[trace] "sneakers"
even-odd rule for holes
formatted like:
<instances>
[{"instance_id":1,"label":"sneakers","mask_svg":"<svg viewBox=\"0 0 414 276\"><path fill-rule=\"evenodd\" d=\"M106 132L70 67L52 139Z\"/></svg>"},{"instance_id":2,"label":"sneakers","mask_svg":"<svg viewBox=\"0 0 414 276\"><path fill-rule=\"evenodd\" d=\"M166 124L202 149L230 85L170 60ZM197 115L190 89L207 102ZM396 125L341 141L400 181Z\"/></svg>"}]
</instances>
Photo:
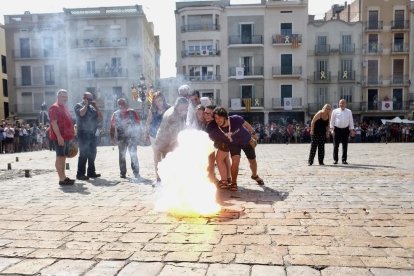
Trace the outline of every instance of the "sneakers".
<instances>
[{"instance_id":1,"label":"sneakers","mask_svg":"<svg viewBox=\"0 0 414 276\"><path fill-rule=\"evenodd\" d=\"M89 177L85 175L78 175L77 174L76 179L81 180L89 180Z\"/></svg>"},{"instance_id":2,"label":"sneakers","mask_svg":"<svg viewBox=\"0 0 414 276\"><path fill-rule=\"evenodd\" d=\"M125 174L121 174L120 177L121 178L125 179L126 177L126 175Z\"/></svg>"},{"instance_id":3,"label":"sneakers","mask_svg":"<svg viewBox=\"0 0 414 276\"><path fill-rule=\"evenodd\" d=\"M75 182L76 181L67 177L62 181L59 181L59 185L64 186L74 185Z\"/></svg>"},{"instance_id":4,"label":"sneakers","mask_svg":"<svg viewBox=\"0 0 414 276\"><path fill-rule=\"evenodd\" d=\"M95 174L88 174L87 177L92 178L97 178L101 176L101 174L93 173Z\"/></svg>"}]
</instances>

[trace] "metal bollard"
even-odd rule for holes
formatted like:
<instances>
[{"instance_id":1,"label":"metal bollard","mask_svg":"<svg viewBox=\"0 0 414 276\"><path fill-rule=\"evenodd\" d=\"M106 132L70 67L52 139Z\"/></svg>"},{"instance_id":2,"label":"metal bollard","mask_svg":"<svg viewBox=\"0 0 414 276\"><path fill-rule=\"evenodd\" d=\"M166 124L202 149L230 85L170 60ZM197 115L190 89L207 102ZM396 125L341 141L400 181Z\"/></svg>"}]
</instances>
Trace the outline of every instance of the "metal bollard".
<instances>
[{"instance_id":1,"label":"metal bollard","mask_svg":"<svg viewBox=\"0 0 414 276\"><path fill-rule=\"evenodd\" d=\"M16 162L19 162L19 157L16 157L15 161L16 159Z\"/></svg>"},{"instance_id":2,"label":"metal bollard","mask_svg":"<svg viewBox=\"0 0 414 276\"><path fill-rule=\"evenodd\" d=\"M7 169L10 170L12 169L11 163L8 163L7 165Z\"/></svg>"},{"instance_id":3,"label":"metal bollard","mask_svg":"<svg viewBox=\"0 0 414 276\"><path fill-rule=\"evenodd\" d=\"M69 162L68 164L67 162L65 167L67 171L68 169L69 171L70 167Z\"/></svg>"},{"instance_id":4,"label":"metal bollard","mask_svg":"<svg viewBox=\"0 0 414 276\"><path fill-rule=\"evenodd\" d=\"M25 176L26 178L30 177L30 171L31 170L27 169L25 171Z\"/></svg>"}]
</instances>

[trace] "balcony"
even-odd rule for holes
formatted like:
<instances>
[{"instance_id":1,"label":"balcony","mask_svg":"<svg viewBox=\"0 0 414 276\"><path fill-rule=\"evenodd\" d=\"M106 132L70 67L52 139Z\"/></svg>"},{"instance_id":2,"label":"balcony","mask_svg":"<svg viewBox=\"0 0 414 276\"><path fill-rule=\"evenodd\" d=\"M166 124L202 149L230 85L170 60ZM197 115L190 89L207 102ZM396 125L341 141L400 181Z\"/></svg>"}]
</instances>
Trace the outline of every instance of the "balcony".
<instances>
[{"instance_id":1,"label":"balcony","mask_svg":"<svg viewBox=\"0 0 414 276\"><path fill-rule=\"evenodd\" d=\"M292 34L288 35L276 34L272 36L272 44L275 46L285 46L283 45L291 46L294 48L295 48L299 47L302 43L302 35L300 34Z\"/></svg>"},{"instance_id":2,"label":"balcony","mask_svg":"<svg viewBox=\"0 0 414 276\"><path fill-rule=\"evenodd\" d=\"M49 80L39 79L37 78L31 79L13 78L13 85L16 87L40 87L51 86L55 86L56 84L55 80Z\"/></svg>"},{"instance_id":3,"label":"balcony","mask_svg":"<svg viewBox=\"0 0 414 276\"><path fill-rule=\"evenodd\" d=\"M339 50L340 54L354 54L355 52L355 44L340 44L339 46Z\"/></svg>"},{"instance_id":4,"label":"balcony","mask_svg":"<svg viewBox=\"0 0 414 276\"><path fill-rule=\"evenodd\" d=\"M371 54L375 55L382 54L383 52L383 45L382 43L372 42L373 43L363 44L363 53L366 54Z\"/></svg>"},{"instance_id":5,"label":"balcony","mask_svg":"<svg viewBox=\"0 0 414 276\"><path fill-rule=\"evenodd\" d=\"M251 78L263 78L264 76L263 71L263 66L256 66L252 67L230 67L229 70L229 77L232 78L241 79L246 77ZM243 68L243 74L240 73L242 73L239 69L239 68Z\"/></svg>"},{"instance_id":6,"label":"balcony","mask_svg":"<svg viewBox=\"0 0 414 276\"><path fill-rule=\"evenodd\" d=\"M327 45L315 45L315 55L329 55L330 53L330 45L326 44Z\"/></svg>"},{"instance_id":7,"label":"balcony","mask_svg":"<svg viewBox=\"0 0 414 276\"><path fill-rule=\"evenodd\" d=\"M185 25L181 26L181 32L187 32L204 31L219 31L220 29L220 25L216 24L188 24L190 25Z\"/></svg>"},{"instance_id":8,"label":"balcony","mask_svg":"<svg viewBox=\"0 0 414 276\"><path fill-rule=\"evenodd\" d=\"M19 50L13 50L12 53L12 57L15 59L44 59L59 58L61 55L62 54L57 51L51 50L44 50L23 52Z\"/></svg>"},{"instance_id":9,"label":"balcony","mask_svg":"<svg viewBox=\"0 0 414 276\"><path fill-rule=\"evenodd\" d=\"M322 109L322 107L327 103L325 102L323 103L309 103L308 106L308 112L312 114L317 112ZM362 111L362 106L366 104L367 103L355 102L348 102L347 104L347 108L351 109L354 112L358 112Z\"/></svg>"},{"instance_id":10,"label":"balcony","mask_svg":"<svg viewBox=\"0 0 414 276\"><path fill-rule=\"evenodd\" d=\"M393 43L395 44L391 44L391 52L394 54L408 54L409 52L409 47L408 43Z\"/></svg>"},{"instance_id":11,"label":"balcony","mask_svg":"<svg viewBox=\"0 0 414 276\"><path fill-rule=\"evenodd\" d=\"M230 110L241 110L245 108L246 108L245 101L245 100L250 99L251 101L250 109L263 109L264 107L264 98L258 97L254 97L256 98L232 98L229 100L229 104Z\"/></svg>"},{"instance_id":12,"label":"balcony","mask_svg":"<svg viewBox=\"0 0 414 276\"><path fill-rule=\"evenodd\" d=\"M338 82L355 82L355 71L348 70L344 70L342 71L338 71Z\"/></svg>"},{"instance_id":13,"label":"balcony","mask_svg":"<svg viewBox=\"0 0 414 276\"><path fill-rule=\"evenodd\" d=\"M391 30L399 31L404 30L409 30L410 26L410 24L409 20L397 20L395 21L391 21Z\"/></svg>"},{"instance_id":14,"label":"balcony","mask_svg":"<svg viewBox=\"0 0 414 276\"><path fill-rule=\"evenodd\" d=\"M302 66L275 66L277 67L272 67L272 76L275 78L297 78L301 77L302 71Z\"/></svg>"},{"instance_id":15,"label":"balcony","mask_svg":"<svg viewBox=\"0 0 414 276\"><path fill-rule=\"evenodd\" d=\"M75 40L75 43L74 48L112 48L125 47L128 45L126 37L121 37L117 38L89 38L79 39Z\"/></svg>"},{"instance_id":16,"label":"balcony","mask_svg":"<svg viewBox=\"0 0 414 276\"><path fill-rule=\"evenodd\" d=\"M229 45L263 45L263 36L261 35L254 35L250 36L229 36Z\"/></svg>"},{"instance_id":17,"label":"balcony","mask_svg":"<svg viewBox=\"0 0 414 276\"><path fill-rule=\"evenodd\" d=\"M331 75L330 71L316 71L315 73L314 71L313 79L315 83L329 83L331 80Z\"/></svg>"},{"instance_id":18,"label":"balcony","mask_svg":"<svg viewBox=\"0 0 414 276\"><path fill-rule=\"evenodd\" d=\"M367 31L381 31L383 28L383 21L366 21L368 22L364 22L364 29Z\"/></svg>"},{"instance_id":19,"label":"balcony","mask_svg":"<svg viewBox=\"0 0 414 276\"><path fill-rule=\"evenodd\" d=\"M367 78L364 77L361 82L363 87L374 86L378 86L383 84L383 76L381 75L379 76L370 76Z\"/></svg>"},{"instance_id":20,"label":"balcony","mask_svg":"<svg viewBox=\"0 0 414 276\"><path fill-rule=\"evenodd\" d=\"M182 57L186 57L201 56L219 56L220 54L220 50L214 49L210 49L206 50L194 51L187 50L183 50L181 53Z\"/></svg>"},{"instance_id":21,"label":"balcony","mask_svg":"<svg viewBox=\"0 0 414 276\"><path fill-rule=\"evenodd\" d=\"M409 76L408 75L396 74L395 74L390 76L390 81L391 85L396 86L409 86L410 84Z\"/></svg>"},{"instance_id":22,"label":"balcony","mask_svg":"<svg viewBox=\"0 0 414 276\"><path fill-rule=\"evenodd\" d=\"M41 105L37 106L36 106L33 104L15 104L15 112L19 115L30 115L39 114L39 113L41 110Z\"/></svg>"},{"instance_id":23,"label":"balcony","mask_svg":"<svg viewBox=\"0 0 414 276\"><path fill-rule=\"evenodd\" d=\"M217 81L221 81L221 76L219 75L211 75L195 76L185 75L185 80L191 81L194 82Z\"/></svg>"},{"instance_id":24,"label":"balcony","mask_svg":"<svg viewBox=\"0 0 414 276\"><path fill-rule=\"evenodd\" d=\"M272 98L272 108L275 109L284 109L284 98ZM295 98L291 98L292 100L292 109L301 109L302 107L302 99L301 97L297 97Z\"/></svg>"},{"instance_id":25,"label":"balcony","mask_svg":"<svg viewBox=\"0 0 414 276\"><path fill-rule=\"evenodd\" d=\"M78 73L78 77L82 79L94 79L99 78L103 79L108 78L127 78L128 76L128 71L127 69L123 69L117 68L119 69L113 69L104 68L100 69L96 69L92 72L88 72L84 71Z\"/></svg>"},{"instance_id":26,"label":"balcony","mask_svg":"<svg viewBox=\"0 0 414 276\"><path fill-rule=\"evenodd\" d=\"M408 110L410 109L410 105L409 101L392 101L392 108L389 110L384 110L383 107L383 102L381 101L368 101L367 105L365 107L368 112L390 112L397 111Z\"/></svg>"}]
</instances>

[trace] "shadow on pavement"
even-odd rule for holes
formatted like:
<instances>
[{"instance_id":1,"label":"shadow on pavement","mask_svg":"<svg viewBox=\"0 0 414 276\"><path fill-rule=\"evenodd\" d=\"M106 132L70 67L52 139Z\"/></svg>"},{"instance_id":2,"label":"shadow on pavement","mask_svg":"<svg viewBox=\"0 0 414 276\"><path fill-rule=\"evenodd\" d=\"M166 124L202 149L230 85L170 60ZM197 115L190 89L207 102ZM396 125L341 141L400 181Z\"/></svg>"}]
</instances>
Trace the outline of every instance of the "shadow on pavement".
<instances>
[{"instance_id":1,"label":"shadow on pavement","mask_svg":"<svg viewBox=\"0 0 414 276\"><path fill-rule=\"evenodd\" d=\"M337 167L353 169L359 169L374 170L378 168L394 169L397 167L393 166L379 165L359 164L350 164L346 165L342 164L335 164L337 165L331 164L333 165L325 165L328 167Z\"/></svg>"},{"instance_id":2,"label":"shadow on pavement","mask_svg":"<svg viewBox=\"0 0 414 276\"><path fill-rule=\"evenodd\" d=\"M60 186L60 190L61 190L66 193L77 193L86 195L90 194L87 187L85 187L85 184L81 183L75 183L74 185L68 186Z\"/></svg>"},{"instance_id":3,"label":"shadow on pavement","mask_svg":"<svg viewBox=\"0 0 414 276\"><path fill-rule=\"evenodd\" d=\"M120 183L120 181L109 181L105 179L101 178L97 178L93 179L89 179L87 182L95 186L114 186Z\"/></svg>"},{"instance_id":4,"label":"shadow on pavement","mask_svg":"<svg viewBox=\"0 0 414 276\"><path fill-rule=\"evenodd\" d=\"M237 192L233 192L228 190L217 190L217 196L216 194L217 201L220 205L225 206L230 206L234 204L228 201L235 200L242 202L258 202L262 201L269 202L284 201L288 197L289 193L287 192L281 192L265 186L258 186L257 185L258 189L252 189L246 188L239 186Z\"/></svg>"}]
</instances>

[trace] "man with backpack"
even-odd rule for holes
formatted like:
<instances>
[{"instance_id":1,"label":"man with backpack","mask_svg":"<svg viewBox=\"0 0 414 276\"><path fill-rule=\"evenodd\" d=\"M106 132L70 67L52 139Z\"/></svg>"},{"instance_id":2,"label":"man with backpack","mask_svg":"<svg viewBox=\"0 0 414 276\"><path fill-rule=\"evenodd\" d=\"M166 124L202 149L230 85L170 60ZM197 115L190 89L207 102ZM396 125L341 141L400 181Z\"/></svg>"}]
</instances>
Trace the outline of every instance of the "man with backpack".
<instances>
[{"instance_id":1,"label":"man with backpack","mask_svg":"<svg viewBox=\"0 0 414 276\"><path fill-rule=\"evenodd\" d=\"M128 150L131 160L131 167L135 178L140 178L139 171L139 164L137 154L137 149L139 129L139 118L137 112L129 107L125 98L120 98L117 102L119 109L114 112L112 116L111 121L110 134L113 146L115 143L115 135L117 138L119 154L120 178L126 178L126 172L127 172L125 155L127 150Z\"/></svg>"}]
</instances>

